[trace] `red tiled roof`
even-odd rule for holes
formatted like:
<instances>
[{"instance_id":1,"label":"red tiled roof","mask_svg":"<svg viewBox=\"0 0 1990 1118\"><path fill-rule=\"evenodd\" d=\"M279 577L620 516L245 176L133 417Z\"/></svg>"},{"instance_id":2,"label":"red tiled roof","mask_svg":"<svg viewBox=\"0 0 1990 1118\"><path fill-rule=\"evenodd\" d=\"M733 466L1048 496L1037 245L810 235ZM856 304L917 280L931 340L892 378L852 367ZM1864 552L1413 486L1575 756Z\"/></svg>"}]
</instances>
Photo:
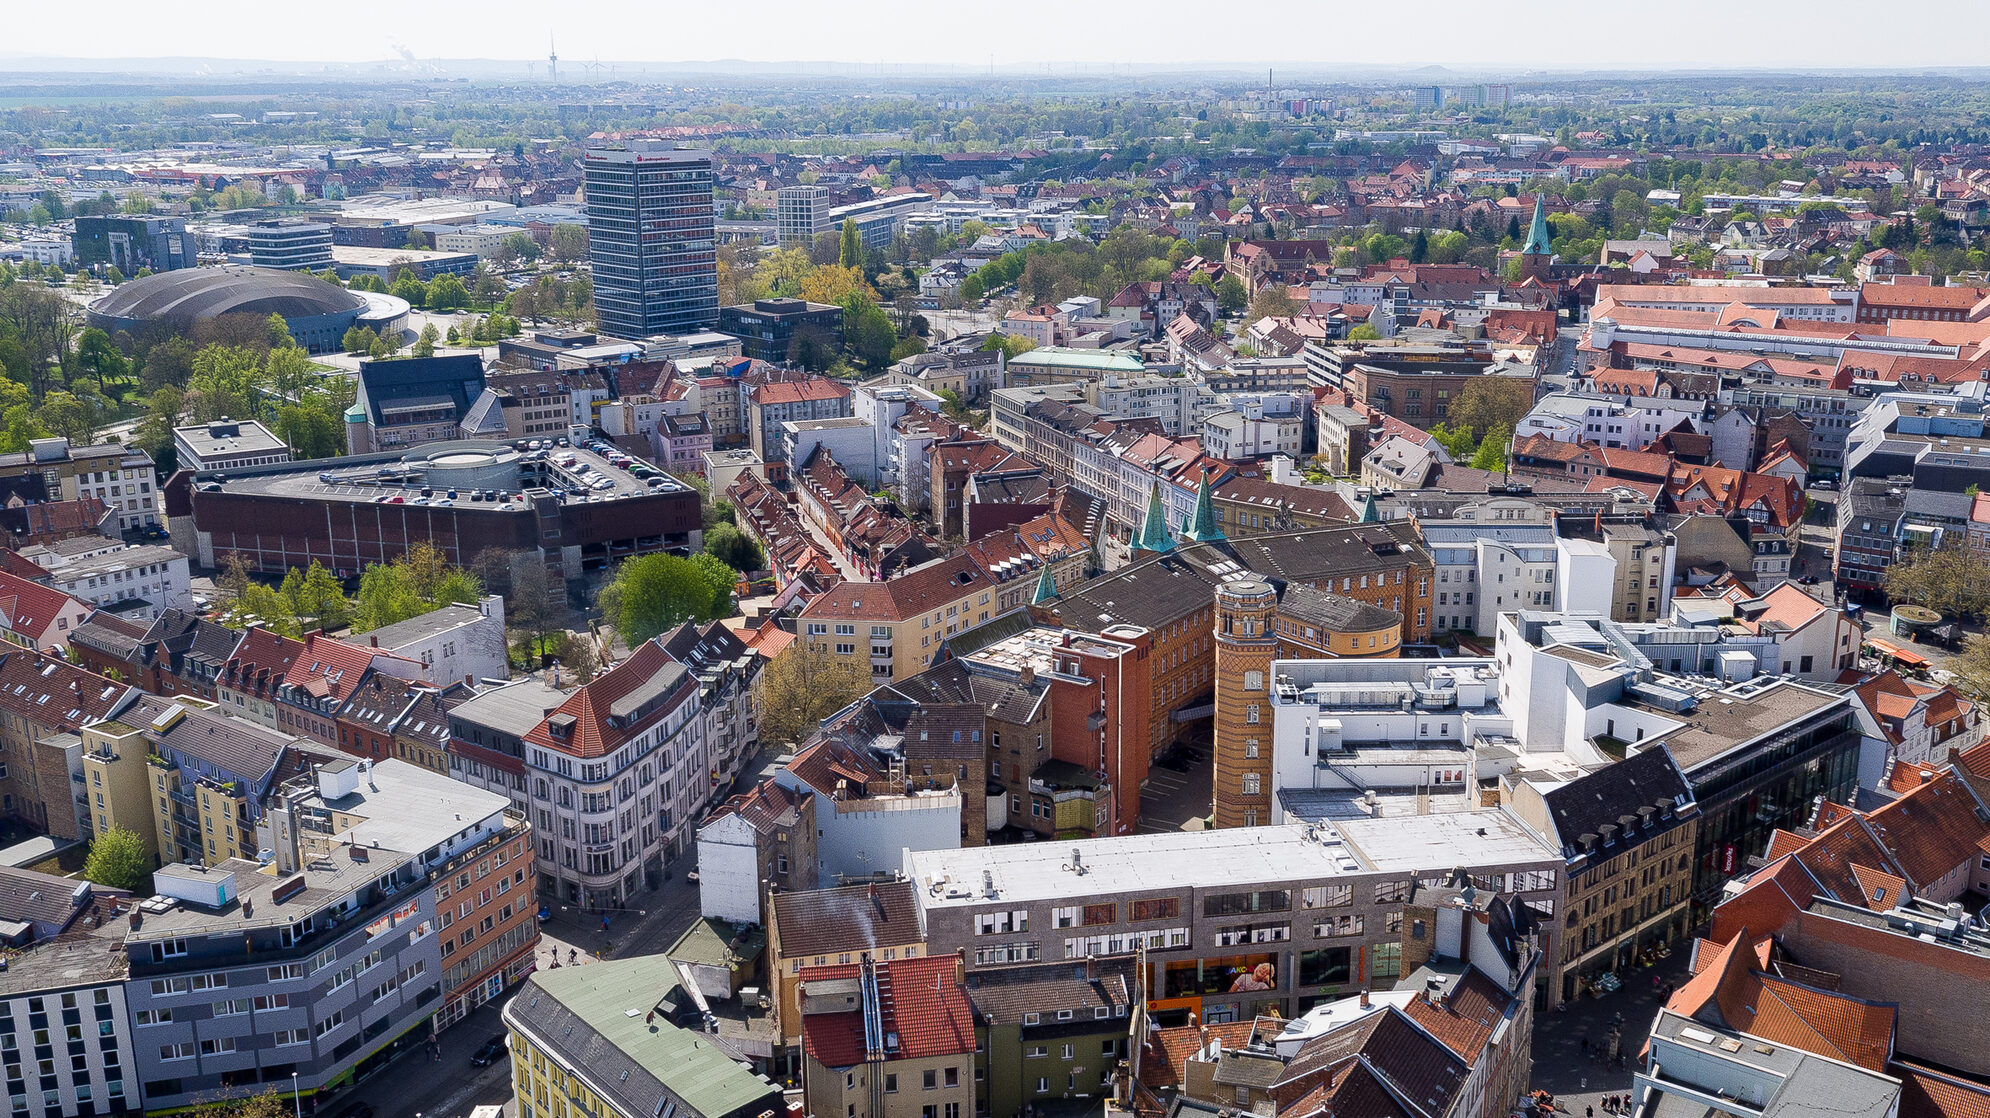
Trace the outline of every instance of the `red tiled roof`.
<instances>
[{"instance_id":1,"label":"red tiled roof","mask_svg":"<svg viewBox=\"0 0 1990 1118\"><path fill-rule=\"evenodd\" d=\"M763 406L835 399L849 396L849 389L841 383L824 378L813 378L806 380L778 382L760 385L751 390L749 398L752 402Z\"/></svg>"},{"instance_id":2,"label":"red tiled roof","mask_svg":"<svg viewBox=\"0 0 1990 1118\"><path fill-rule=\"evenodd\" d=\"M1763 933L1778 933L1816 898L1820 887L1805 866L1794 857L1787 857L1752 875L1746 887L1715 908L1711 934L1719 942L1736 937L1744 929L1758 929Z\"/></svg>"},{"instance_id":3,"label":"red tiled roof","mask_svg":"<svg viewBox=\"0 0 1990 1118\"><path fill-rule=\"evenodd\" d=\"M63 592L0 570L0 614L9 629L42 641L64 611L88 613L89 606Z\"/></svg>"},{"instance_id":4,"label":"red tiled roof","mask_svg":"<svg viewBox=\"0 0 1990 1118\"><path fill-rule=\"evenodd\" d=\"M609 753L675 706L666 705L650 716L619 728L610 724L609 712L615 703L651 681L657 674L673 670L681 676L677 689L683 694L695 688L695 678L674 662L655 641L646 641L623 661L572 694L525 737L528 742L579 757L598 757ZM571 735L563 739L553 736L552 722L568 718L573 720Z\"/></svg>"},{"instance_id":5,"label":"red tiled roof","mask_svg":"<svg viewBox=\"0 0 1990 1118\"><path fill-rule=\"evenodd\" d=\"M1697 942L1695 964L1698 970L1666 1005L1673 1012L1876 1071L1883 1069L1891 1053L1896 1011L1891 1005L1874 1005L1841 994L1814 989L1763 972L1774 944L1768 937L1756 939L1744 930L1718 948L1711 961L1704 957L1710 941Z\"/></svg>"},{"instance_id":6,"label":"red tiled roof","mask_svg":"<svg viewBox=\"0 0 1990 1118\"><path fill-rule=\"evenodd\" d=\"M1990 827L1977 817L1977 802L1966 784L1953 771L1945 770L1933 780L1922 784L1866 817L1871 829L1892 854L1903 875L1920 887L1927 887L1977 856L1979 844L1990 837Z\"/></svg>"},{"instance_id":7,"label":"red tiled roof","mask_svg":"<svg viewBox=\"0 0 1990 1118\"><path fill-rule=\"evenodd\" d=\"M1475 967L1469 967L1446 994L1442 1005L1433 1006L1423 997L1414 998L1404 1009L1405 1013L1468 1063L1475 1063L1514 998Z\"/></svg>"},{"instance_id":8,"label":"red tiled roof","mask_svg":"<svg viewBox=\"0 0 1990 1118\"><path fill-rule=\"evenodd\" d=\"M1990 1118L1990 1086L1955 1074L1895 1059L1885 1070L1901 1080L1901 1091L1898 1118Z\"/></svg>"},{"instance_id":9,"label":"red tiled roof","mask_svg":"<svg viewBox=\"0 0 1990 1118\"><path fill-rule=\"evenodd\" d=\"M898 1047L887 1059L924 1059L970 1053L976 1049L973 1008L956 974L956 958L950 954L920 958L893 960L876 964L879 983L879 1011L884 1037L896 1036ZM807 1014L802 1019L803 1048L807 1055L828 1067L850 1067L866 1061L863 1013ZM860 964L805 968L798 977L803 986L813 980L853 979L862 973Z\"/></svg>"},{"instance_id":10,"label":"red tiled roof","mask_svg":"<svg viewBox=\"0 0 1990 1118\"><path fill-rule=\"evenodd\" d=\"M360 684L377 657L389 657L414 664L418 662L376 649L350 644L317 634L307 637L292 663L284 681L289 686L302 688L314 695L344 702Z\"/></svg>"}]
</instances>

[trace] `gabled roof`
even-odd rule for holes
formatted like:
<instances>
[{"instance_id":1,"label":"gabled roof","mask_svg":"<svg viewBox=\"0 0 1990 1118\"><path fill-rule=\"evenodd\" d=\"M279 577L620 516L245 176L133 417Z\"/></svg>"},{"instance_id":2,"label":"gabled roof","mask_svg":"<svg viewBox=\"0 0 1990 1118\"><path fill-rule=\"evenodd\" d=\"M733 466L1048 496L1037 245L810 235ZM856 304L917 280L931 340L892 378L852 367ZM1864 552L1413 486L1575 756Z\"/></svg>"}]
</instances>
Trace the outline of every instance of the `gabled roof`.
<instances>
[{"instance_id":1,"label":"gabled roof","mask_svg":"<svg viewBox=\"0 0 1990 1118\"><path fill-rule=\"evenodd\" d=\"M1695 957L1697 972L1669 1001L1666 1008L1705 1023L1847 1062L1874 1072L1883 1070L1891 1056L1897 1011L1894 1006L1866 1002L1836 992L1818 989L1769 973L1774 941L1741 933L1719 947L1712 962ZM1703 940L1696 945L1696 952L1704 952L1711 944Z\"/></svg>"},{"instance_id":2,"label":"gabled roof","mask_svg":"<svg viewBox=\"0 0 1990 1118\"><path fill-rule=\"evenodd\" d=\"M973 1008L956 974L957 959L951 955L878 961L878 1033L886 1040L887 1059L923 1059L971 1053L976 1049ZM802 1022L803 1049L808 1056L831 1068L851 1067L866 1061L865 1013L859 1012L803 1015ZM805 992L810 982L858 979L863 969L857 964L804 968L798 978Z\"/></svg>"},{"instance_id":3,"label":"gabled roof","mask_svg":"<svg viewBox=\"0 0 1990 1118\"><path fill-rule=\"evenodd\" d=\"M918 923L915 887L908 881L901 880L867 885L854 885L772 895L773 919L779 931L781 952L791 958L851 952L922 941L924 935Z\"/></svg>"},{"instance_id":4,"label":"gabled roof","mask_svg":"<svg viewBox=\"0 0 1990 1118\"><path fill-rule=\"evenodd\" d=\"M1564 855L1572 857L1584 852L1586 838L1592 838L1600 844L1672 812L1685 813L1693 800L1691 786L1665 746L1659 745L1544 792L1543 797Z\"/></svg>"},{"instance_id":5,"label":"gabled roof","mask_svg":"<svg viewBox=\"0 0 1990 1118\"><path fill-rule=\"evenodd\" d=\"M573 693L557 709L524 737L527 742L578 757L599 757L611 752L695 692L696 682L684 666L673 662L655 641L646 641L620 663ZM633 709L661 699L649 713L635 718Z\"/></svg>"},{"instance_id":6,"label":"gabled roof","mask_svg":"<svg viewBox=\"0 0 1990 1118\"><path fill-rule=\"evenodd\" d=\"M10 630L46 643L58 617L79 612L88 612L89 607L77 599L59 590L27 580L13 574L0 571L0 623Z\"/></svg>"}]
</instances>

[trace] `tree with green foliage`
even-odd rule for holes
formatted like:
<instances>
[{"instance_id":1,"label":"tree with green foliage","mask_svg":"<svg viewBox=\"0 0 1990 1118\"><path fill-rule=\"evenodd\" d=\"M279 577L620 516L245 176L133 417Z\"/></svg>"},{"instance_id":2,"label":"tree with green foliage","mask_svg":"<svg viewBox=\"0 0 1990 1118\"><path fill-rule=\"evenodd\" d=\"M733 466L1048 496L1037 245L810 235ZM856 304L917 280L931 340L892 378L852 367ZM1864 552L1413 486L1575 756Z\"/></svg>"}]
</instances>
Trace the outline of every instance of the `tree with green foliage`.
<instances>
[{"instance_id":1,"label":"tree with green foliage","mask_svg":"<svg viewBox=\"0 0 1990 1118\"><path fill-rule=\"evenodd\" d=\"M552 226L549 236L548 252L553 260L564 263L571 263L589 259L589 239L586 227L580 225L563 223Z\"/></svg>"},{"instance_id":2,"label":"tree with green foliage","mask_svg":"<svg viewBox=\"0 0 1990 1118\"><path fill-rule=\"evenodd\" d=\"M1469 463L1472 468L1501 473L1506 469L1514 428L1507 424L1499 424L1488 430L1480 441Z\"/></svg>"},{"instance_id":3,"label":"tree with green foliage","mask_svg":"<svg viewBox=\"0 0 1990 1118\"><path fill-rule=\"evenodd\" d=\"M103 397L94 395L86 399L64 390L49 392L36 414L41 424L55 433L70 440L71 445L80 447L93 444L106 422L106 409L102 407Z\"/></svg>"},{"instance_id":4,"label":"tree with green foliage","mask_svg":"<svg viewBox=\"0 0 1990 1118\"><path fill-rule=\"evenodd\" d=\"M302 347L291 345L271 350L265 361L261 382L267 392L283 400L296 400L319 382L318 372Z\"/></svg>"},{"instance_id":5,"label":"tree with green foliage","mask_svg":"<svg viewBox=\"0 0 1990 1118\"><path fill-rule=\"evenodd\" d=\"M1973 552L1953 542L1954 536L1941 547L1912 547L1900 558L1886 568L1883 587L1890 600L1922 605L1954 618L1963 618L1990 613L1990 569L1977 560Z\"/></svg>"},{"instance_id":6,"label":"tree with green foliage","mask_svg":"<svg viewBox=\"0 0 1990 1118\"><path fill-rule=\"evenodd\" d=\"M301 621L310 620L316 628L331 632L344 628L351 621L352 603L345 595L342 584L315 558L304 572L293 566L287 573L279 591L289 604L293 615Z\"/></svg>"},{"instance_id":7,"label":"tree with green foliage","mask_svg":"<svg viewBox=\"0 0 1990 1118\"><path fill-rule=\"evenodd\" d=\"M246 627L251 624L258 624L279 635L295 638L302 636L302 628L289 599L277 589L259 582L250 581L242 587L230 603L223 616L224 623L236 627Z\"/></svg>"},{"instance_id":8,"label":"tree with green foliage","mask_svg":"<svg viewBox=\"0 0 1990 1118\"><path fill-rule=\"evenodd\" d=\"M177 387L166 385L155 390L146 399L146 413L133 430L129 440L132 445L147 452L153 458L156 469L169 475L177 466L173 430L179 425L184 406L183 394Z\"/></svg>"},{"instance_id":9,"label":"tree with green foliage","mask_svg":"<svg viewBox=\"0 0 1990 1118\"><path fill-rule=\"evenodd\" d=\"M857 363L874 370L884 369L891 363L893 349L897 342L897 335L888 315L873 301L861 293L853 292L842 302L844 312L843 329L846 350Z\"/></svg>"},{"instance_id":10,"label":"tree with green foliage","mask_svg":"<svg viewBox=\"0 0 1990 1118\"><path fill-rule=\"evenodd\" d=\"M1433 438L1449 453L1454 461L1463 462L1469 460L1477 448L1477 443L1469 429L1454 428L1439 420L1428 429Z\"/></svg>"},{"instance_id":11,"label":"tree with green foliage","mask_svg":"<svg viewBox=\"0 0 1990 1118\"><path fill-rule=\"evenodd\" d=\"M89 374L96 382L100 394L104 389L105 378L122 379L130 373L129 360L116 346L104 330L89 326L78 336L74 358L76 367Z\"/></svg>"},{"instance_id":12,"label":"tree with green foliage","mask_svg":"<svg viewBox=\"0 0 1990 1118\"><path fill-rule=\"evenodd\" d=\"M983 340L979 348L982 352L999 350L1003 352L1006 360L1013 360L1024 353L1036 348L1036 344L1029 339L1016 335L998 333L991 334Z\"/></svg>"},{"instance_id":13,"label":"tree with green foliage","mask_svg":"<svg viewBox=\"0 0 1990 1118\"><path fill-rule=\"evenodd\" d=\"M734 570L744 573L765 570L766 564L764 553L759 544L732 524L722 524L704 533L704 548L706 552L718 558Z\"/></svg>"},{"instance_id":14,"label":"tree with green foliage","mask_svg":"<svg viewBox=\"0 0 1990 1118\"><path fill-rule=\"evenodd\" d=\"M1364 322L1351 328L1345 336L1345 340L1352 341L1376 341L1381 339L1381 335L1378 329L1372 325Z\"/></svg>"},{"instance_id":15,"label":"tree with green foliage","mask_svg":"<svg viewBox=\"0 0 1990 1118\"><path fill-rule=\"evenodd\" d=\"M261 397L261 371L258 356L252 349L215 343L204 347L195 355L186 393L188 408L196 422L209 422L224 417L249 418L254 416Z\"/></svg>"},{"instance_id":16,"label":"tree with green foliage","mask_svg":"<svg viewBox=\"0 0 1990 1118\"><path fill-rule=\"evenodd\" d=\"M609 582L601 588L597 601L605 616L631 648L686 621L709 621L729 611L735 577L731 568L712 555L702 553L689 559L662 554L636 556L623 561Z\"/></svg>"},{"instance_id":17,"label":"tree with green foliage","mask_svg":"<svg viewBox=\"0 0 1990 1118\"><path fill-rule=\"evenodd\" d=\"M786 356L789 364L814 372L824 372L833 366L839 356L839 352L834 335L825 329L811 325L804 324L792 334Z\"/></svg>"},{"instance_id":18,"label":"tree with green foliage","mask_svg":"<svg viewBox=\"0 0 1990 1118\"><path fill-rule=\"evenodd\" d=\"M1485 441L1491 432L1504 427L1510 434L1533 406L1532 383L1525 380L1484 376L1469 380L1450 404L1448 418L1452 427L1471 431L1475 442Z\"/></svg>"},{"instance_id":19,"label":"tree with green foliage","mask_svg":"<svg viewBox=\"0 0 1990 1118\"><path fill-rule=\"evenodd\" d=\"M412 355L417 358L426 358L435 356L436 344L440 339L440 334L432 320L424 325L412 349Z\"/></svg>"},{"instance_id":20,"label":"tree with green foliage","mask_svg":"<svg viewBox=\"0 0 1990 1118\"><path fill-rule=\"evenodd\" d=\"M963 303L970 304L979 303L983 298L985 293L983 281L977 276L970 275L962 281L958 289L959 295Z\"/></svg>"},{"instance_id":21,"label":"tree with green foliage","mask_svg":"<svg viewBox=\"0 0 1990 1118\"><path fill-rule=\"evenodd\" d=\"M330 414L323 408L306 404L285 404L278 408L273 432L289 446L298 461L342 456L347 450L343 417Z\"/></svg>"},{"instance_id":22,"label":"tree with green foliage","mask_svg":"<svg viewBox=\"0 0 1990 1118\"><path fill-rule=\"evenodd\" d=\"M423 307L427 300L427 286L409 269L404 268L400 272L389 289L389 294L406 301L413 307Z\"/></svg>"},{"instance_id":23,"label":"tree with green foliage","mask_svg":"<svg viewBox=\"0 0 1990 1118\"><path fill-rule=\"evenodd\" d=\"M402 556L386 564L369 564L361 578L352 625L354 632L363 632L417 617L449 603L475 605L482 594L482 586L475 574L449 564L431 541L421 540Z\"/></svg>"},{"instance_id":24,"label":"tree with green foliage","mask_svg":"<svg viewBox=\"0 0 1990 1118\"><path fill-rule=\"evenodd\" d=\"M1234 276L1225 275L1215 286L1219 309L1224 314L1234 314L1245 309L1249 302L1249 296L1243 284Z\"/></svg>"},{"instance_id":25,"label":"tree with green foliage","mask_svg":"<svg viewBox=\"0 0 1990 1118\"><path fill-rule=\"evenodd\" d=\"M514 258L529 264L536 263L543 251L536 240L526 232L519 232L506 237L501 243L501 247Z\"/></svg>"},{"instance_id":26,"label":"tree with green foliage","mask_svg":"<svg viewBox=\"0 0 1990 1118\"><path fill-rule=\"evenodd\" d=\"M92 883L141 895L149 892L152 864L144 842L136 832L121 826L114 826L105 830L92 841L83 869L83 876Z\"/></svg>"},{"instance_id":27,"label":"tree with green foliage","mask_svg":"<svg viewBox=\"0 0 1990 1118\"><path fill-rule=\"evenodd\" d=\"M427 307L432 310L443 311L453 310L468 306L471 301L471 297L461 278L453 274L442 274L430 281L426 291Z\"/></svg>"},{"instance_id":28,"label":"tree with green foliage","mask_svg":"<svg viewBox=\"0 0 1990 1118\"><path fill-rule=\"evenodd\" d=\"M864 262L864 246L854 218L846 218L841 227L839 250L839 263L842 267L862 269Z\"/></svg>"},{"instance_id":29,"label":"tree with green foliage","mask_svg":"<svg viewBox=\"0 0 1990 1118\"><path fill-rule=\"evenodd\" d=\"M198 349L190 339L175 336L167 338L153 345L146 353L140 373L140 383L143 390L150 391L167 386L183 388L192 376L192 363Z\"/></svg>"}]
</instances>

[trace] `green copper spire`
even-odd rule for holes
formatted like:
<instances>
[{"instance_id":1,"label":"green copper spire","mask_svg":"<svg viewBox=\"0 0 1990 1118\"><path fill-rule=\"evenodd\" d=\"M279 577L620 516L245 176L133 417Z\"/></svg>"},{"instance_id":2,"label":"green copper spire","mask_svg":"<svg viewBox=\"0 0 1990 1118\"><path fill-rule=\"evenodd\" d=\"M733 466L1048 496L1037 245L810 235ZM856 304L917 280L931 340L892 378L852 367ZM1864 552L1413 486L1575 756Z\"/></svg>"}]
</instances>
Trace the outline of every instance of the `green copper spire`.
<instances>
[{"instance_id":1,"label":"green copper spire","mask_svg":"<svg viewBox=\"0 0 1990 1118\"><path fill-rule=\"evenodd\" d=\"M1136 552L1166 552L1173 549L1174 541L1168 531L1160 487L1157 482L1150 491L1150 499L1141 530L1131 548Z\"/></svg>"},{"instance_id":2,"label":"green copper spire","mask_svg":"<svg viewBox=\"0 0 1990 1118\"><path fill-rule=\"evenodd\" d=\"M1359 523L1376 523L1382 520L1379 509L1379 505L1372 493L1363 499Z\"/></svg>"},{"instance_id":3,"label":"green copper spire","mask_svg":"<svg viewBox=\"0 0 1990 1118\"><path fill-rule=\"evenodd\" d=\"M1058 597L1058 593L1052 573L1050 564L1046 562L1041 569L1040 578L1034 593L1031 605L1041 605Z\"/></svg>"},{"instance_id":4,"label":"green copper spire","mask_svg":"<svg viewBox=\"0 0 1990 1118\"><path fill-rule=\"evenodd\" d=\"M1529 234L1522 251L1523 255L1552 255L1551 239L1548 224L1546 220L1542 195L1537 193Z\"/></svg>"},{"instance_id":5,"label":"green copper spire","mask_svg":"<svg viewBox=\"0 0 1990 1118\"><path fill-rule=\"evenodd\" d=\"M1184 530L1184 537L1195 542L1208 542L1222 540L1226 538L1218 524L1214 513L1211 487L1208 473L1204 471L1199 486L1192 521Z\"/></svg>"}]
</instances>

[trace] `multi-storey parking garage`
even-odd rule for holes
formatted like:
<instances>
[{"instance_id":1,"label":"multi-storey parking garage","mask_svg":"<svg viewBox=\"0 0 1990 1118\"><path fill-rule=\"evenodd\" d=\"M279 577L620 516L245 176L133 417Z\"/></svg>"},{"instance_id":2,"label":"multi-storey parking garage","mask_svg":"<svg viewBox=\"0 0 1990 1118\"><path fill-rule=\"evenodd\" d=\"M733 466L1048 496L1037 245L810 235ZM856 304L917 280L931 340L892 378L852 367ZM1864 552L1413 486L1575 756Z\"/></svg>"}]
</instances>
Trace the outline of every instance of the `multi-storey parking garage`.
<instances>
[{"instance_id":1,"label":"multi-storey parking garage","mask_svg":"<svg viewBox=\"0 0 1990 1118\"><path fill-rule=\"evenodd\" d=\"M317 560L342 577L357 575L370 563L392 561L419 541L430 541L453 563L468 564L486 550L535 550L571 577L638 553L695 551L700 545L700 499L690 487L640 466L619 466L587 449L521 446L485 441L433 443L412 454L376 454L310 463L286 463L249 469L180 474L169 484L168 511L177 544L210 567L219 567L230 553L241 554L251 570L274 574Z\"/></svg>"}]
</instances>

